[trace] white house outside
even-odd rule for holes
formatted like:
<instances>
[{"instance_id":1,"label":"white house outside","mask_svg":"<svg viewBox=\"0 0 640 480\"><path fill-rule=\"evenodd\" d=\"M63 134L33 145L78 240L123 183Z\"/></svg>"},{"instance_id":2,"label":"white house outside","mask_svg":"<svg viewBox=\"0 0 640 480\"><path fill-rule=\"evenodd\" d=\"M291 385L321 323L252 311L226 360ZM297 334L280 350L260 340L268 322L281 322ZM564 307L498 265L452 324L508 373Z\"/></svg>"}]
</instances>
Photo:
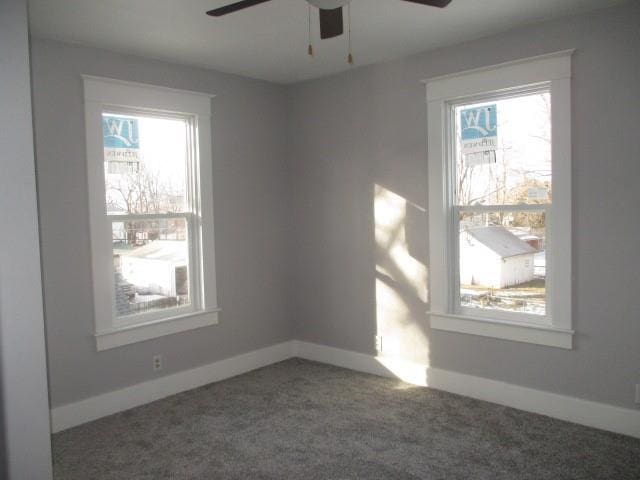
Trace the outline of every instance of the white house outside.
<instances>
[{"instance_id":1,"label":"white house outside","mask_svg":"<svg viewBox=\"0 0 640 480\"><path fill-rule=\"evenodd\" d=\"M468 228L460 233L460 284L465 285L480 285L486 287L500 289L522 284L534 280L534 255L538 250L506 229L499 226Z\"/></svg>"},{"instance_id":2,"label":"white house outside","mask_svg":"<svg viewBox=\"0 0 640 480\"><path fill-rule=\"evenodd\" d=\"M173 240L155 240L125 253L120 251L118 256L119 268L115 278L117 302L117 309L120 316L156 308L165 308L169 306L179 305L188 300L188 247L185 241Z\"/></svg>"}]
</instances>

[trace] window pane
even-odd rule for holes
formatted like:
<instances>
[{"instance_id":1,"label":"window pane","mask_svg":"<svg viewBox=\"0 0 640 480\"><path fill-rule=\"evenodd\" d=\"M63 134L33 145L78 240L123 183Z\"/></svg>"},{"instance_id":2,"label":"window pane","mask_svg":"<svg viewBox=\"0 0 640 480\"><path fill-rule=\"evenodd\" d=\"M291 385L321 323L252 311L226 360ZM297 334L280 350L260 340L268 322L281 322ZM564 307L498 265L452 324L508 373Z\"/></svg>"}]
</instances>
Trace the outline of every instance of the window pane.
<instances>
[{"instance_id":1,"label":"window pane","mask_svg":"<svg viewBox=\"0 0 640 480\"><path fill-rule=\"evenodd\" d=\"M169 213L186 211L186 172L188 163L187 134L187 121L183 119L164 118L138 115L103 113L102 118L104 155L106 203L108 214L120 214Z\"/></svg>"},{"instance_id":2,"label":"window pane","mask_svg":"<svg viewBox=\"0 0 640 480\"><path fill-rule=\"evenodd\" d=\"M189 266L189 246L187 236L187 221L183 218L136 221L112 221L114 281L116 304L115 309L117 317L156 310L172 308L190 303Z\"/></svg>"},{"instance_id":3,"label":"window pane","mask_svg":"<svg viewBox=\"0 0 640 480\"><path fill-rule=\"evenodd\" d=\"M545 315L546 309L545 281L546 277L545 244L545 213L541 211L530 211L502 212L496 211L479 213L461 212L459 216L460 224L459 253L460 305L467 308L487 309Z\"/></svg>"},{"instance_id":4,"label":"window pane","mask_svg":"<svg viewBox=\"0 0 640 480\"><path fill-rule=\"evenodd\" d=\"M547 203L551 201L551 104L549 92L545 92L479 103L461 105L454 107L455 127L456 163L455 182L456 204L461 205L481 204L490 205Z\"/></svg>"}]
</instances>

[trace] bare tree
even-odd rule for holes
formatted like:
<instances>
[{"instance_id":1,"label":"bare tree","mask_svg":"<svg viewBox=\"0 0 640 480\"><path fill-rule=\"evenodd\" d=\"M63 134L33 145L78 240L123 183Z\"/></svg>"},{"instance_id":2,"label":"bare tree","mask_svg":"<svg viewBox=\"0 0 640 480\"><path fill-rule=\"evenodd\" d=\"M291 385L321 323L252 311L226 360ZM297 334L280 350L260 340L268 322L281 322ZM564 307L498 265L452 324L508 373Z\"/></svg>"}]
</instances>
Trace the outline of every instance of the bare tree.
<instances>
[{"instance_id":1,"label":"bare tree","mask_svg":"<svg viewBox=\"0 0 640 480\"><path fill-rule=\"evenodd\" d=\"M137 170L117 175L108 175L106 184L107 196L107 208L113 211L125 212L131 214L164 213L179 212L181 195L174 189L170 182L162 179L158 173L149 171L141 164Z\"/></svg>"},{"instance_id":2,"label":"bare tree","mask_svg":"<svg viewBox=\"0 0 640 480\"><path fill-rule=\"evenodd\" d=\"M108 211L126 214L150 214L173 213L181 211L183 196L172 185L170 181L162 178L159 173L148 170L142 162L137 169L130 168L125 173L107 175L106 187L107 207ZM151 232L147 221L126 221L125 226L128 244L141 242L138 233L146 232L145 240L155 240L160 234L157 228ZM172 230L176 230L175 222L168 222Z\"/></svg>"}]
</instances>

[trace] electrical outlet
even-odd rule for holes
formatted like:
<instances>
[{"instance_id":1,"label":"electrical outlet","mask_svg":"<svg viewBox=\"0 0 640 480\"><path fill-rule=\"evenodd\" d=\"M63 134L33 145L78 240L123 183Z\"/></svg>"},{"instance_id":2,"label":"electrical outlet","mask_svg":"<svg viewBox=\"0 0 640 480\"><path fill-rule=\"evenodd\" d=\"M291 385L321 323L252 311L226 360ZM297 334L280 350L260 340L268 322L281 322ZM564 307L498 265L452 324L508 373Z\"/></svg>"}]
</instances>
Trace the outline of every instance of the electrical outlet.
<instances>
[{"instance_id":1,"label":"electrical outlet","mask_svg":"<svg viewBox=\"0 0 640 480\"><path fill-rule=\"evenodd\" d=\"M635 402L636 404L640 404L640 384L636 384L635 387Z\"/></svg>"},{"instance_id":2,"label":"electrical outlet","mask_svg":"<svg viewBox=\"0 0 640 480\"><path fill-rule=\"evenodd\" d=\"M153 371L158 371L162 370L162 359L161 355L156 355L154 356L153 357Z\"/></svg>"},{"instance_id":3,"label":"electrical outlet","mask_svg":"<svg viewBox=\"0 0 640 480\"><path fill-rule=\"evenodd\" d=\"M376 335L375 340L375 347L377 352L382 352L382 336L380 335Z\"/></svg>"}]
</instances>

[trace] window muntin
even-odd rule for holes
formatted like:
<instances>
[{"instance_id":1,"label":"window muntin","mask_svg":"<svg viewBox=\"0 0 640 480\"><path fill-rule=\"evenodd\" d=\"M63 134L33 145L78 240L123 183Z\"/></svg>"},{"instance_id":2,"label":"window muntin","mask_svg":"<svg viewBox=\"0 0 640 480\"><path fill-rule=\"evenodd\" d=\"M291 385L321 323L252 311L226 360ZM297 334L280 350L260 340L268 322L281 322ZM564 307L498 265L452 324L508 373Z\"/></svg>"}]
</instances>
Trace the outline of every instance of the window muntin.
<instances>
[{"instance_id":1,"label":"window muntin","mask_svg":"<svg viewBox=\"0 0 640 480\"><path fill-rule=\"evenodd\" d=\"M551 204L552 172L551 145L551 98L548 86L540 86L536 90L514 91L505 96L488 95L468 101L460 100L450 104L450 125L453 141L447 156L452 164L450 168L450 214L454 242L452 307L455 312L469 315L535 322L544 321L546 314L546 213Z\"/></svg>"}]
</instances>

